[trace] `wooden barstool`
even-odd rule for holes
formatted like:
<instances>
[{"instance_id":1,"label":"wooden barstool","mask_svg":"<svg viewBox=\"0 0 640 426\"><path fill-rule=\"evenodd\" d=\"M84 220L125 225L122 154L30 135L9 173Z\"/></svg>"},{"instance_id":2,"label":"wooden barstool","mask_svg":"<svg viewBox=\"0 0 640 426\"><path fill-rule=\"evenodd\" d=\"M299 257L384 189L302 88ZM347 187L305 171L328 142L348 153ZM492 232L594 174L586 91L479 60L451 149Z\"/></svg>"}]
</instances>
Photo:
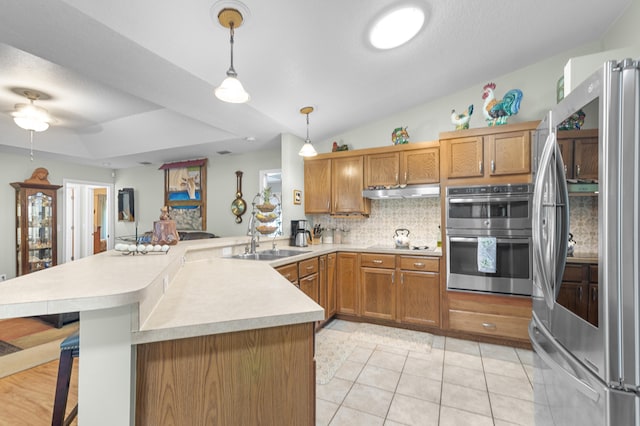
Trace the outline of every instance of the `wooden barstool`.
<instances>
[{"instance_id":1,"label":"wooden barstool","mask_svg":"<svg viewBox=\"0 0 640 426\"><path fill-rule=\"evenodd\" d=\"M58 373L52 419L52 426L68 426L78 414L78 405L75 406L67 418L64 417L66 409L71 376L73 364L73 358L79 357L79 333L75 332L60 343L60 357Z\"/></svg>"}]
</instances>

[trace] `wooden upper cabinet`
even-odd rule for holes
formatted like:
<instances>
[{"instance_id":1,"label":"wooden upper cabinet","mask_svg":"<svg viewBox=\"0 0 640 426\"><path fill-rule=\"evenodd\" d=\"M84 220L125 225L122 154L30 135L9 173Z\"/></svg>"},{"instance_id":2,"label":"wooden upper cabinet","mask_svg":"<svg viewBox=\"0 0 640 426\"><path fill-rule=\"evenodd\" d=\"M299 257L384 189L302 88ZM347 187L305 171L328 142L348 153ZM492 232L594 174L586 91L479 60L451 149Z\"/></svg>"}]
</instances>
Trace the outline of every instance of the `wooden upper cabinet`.
<instances>
[{"instance_id":1,"label":"wooden upper cabinet","mask_svg":"<svg viewBox=\"0 0 640 426\"><path fill-rule=\"evenodd\" d=\"M365 156L365 187L378 186L393 186L400 183L400 152L387 152L389 153L370 154Z\"/></svg>"},{"instance_id":2,"label":"wooden upper cabinet","mask_svg":"<svg viewBox=\"0 0 640 426\"><path fill-rule=\"evenodd\" d=\"M447 179L469 179L471 183L481 183L480 179L484 180L508 182L528 182L531 178L531 133L537 126L539 122L525 122L516 124L464 130L452 132L444 132L440 134L440 141L445 157L443 162L444 174Z\"/></svg>"},{"instance_id":3,"label":"wooden upper cabinet","mask_svg":"<svg viewBox=\"0 0 640 426\"><path fill-rule=\"evenodd\" d=\"M436 183L440 181L439 147L415 149L397 152L390 152L371 154L365 155L365 187L380 186L393 186L403 184L421 184Z\"/></svg>"},{"instance_id":4,"label":"wooden upper cabinet","mask_svg":"<svg viewBox=\"0 0 640 426\"><path fill-rule=\"evenodd\" d=\"M558 131L557 138L565 165L565 171L567 179L598 179L598 160L599 156L598 149L598 129L587 129L583 130L578 130Z\"/></svg>"},{"instance_id":5,"label":"wooden upper cabinet","mask_svg":"<svg viewBox=\"0 0 640 426\"><path fill-rule=\"evenodd\" d=\"M447 178L482 177L484 171L483 156L484 146L482 137L473 137L471 138L466 138L452 139L448 141L447 159L448 171Z\"/></svg>"},{"instance_id":6,"label":"wooden upper cabinet","mask_svg":"<svg viewBox=\"0 0 640 426\"><path fill-rule=\"evenodd\" d=\"M364 186L364 155L359 156L335 158L331 160L332 177L331 181L332 195L332 206L331 213L336 214L348 214L355 213L368 214L370 209L370 201L363 198L362 193Z\"/></svg>"},{"instance_id":7,"label":"wooden upper cabinet","mask_svg":"<svg viewBox=\"0 0 640 426\"><path fill-rule=\"evenodd\" d=\"M331 197L332 193L331 188L332 176L331 172L332 168L331 159L321 159L317 160L306 160L304 164L304 183L305 205L305 213L309 214L326 213L331 213Z\"/></svg>"},{"instance_id":8,"label":"wooden upper cabinet","mask_svg":"<svg viewBox=\"0 0 640 426\"><path fill-rule=\"evenodd\" d=\"M440 180L440 169L439 146L433 148L429 148L405 151L401 153L401 165L400 169L401 183L408 184L419 184L438 183Z\"/></svg>"},{"instance_id":9,"label":"wooden upper cabinet","mask_svg":"<svg viewBox=\"0 0 640 426\"><path fill-rule=\"evenodd\" d=\"M519 131L521 132L505 133L485 136L488 152L489 168L488 173L492 176L500 175L523 174L531 173L531 139L529 131Z\"/></svg>"}]
</instances>

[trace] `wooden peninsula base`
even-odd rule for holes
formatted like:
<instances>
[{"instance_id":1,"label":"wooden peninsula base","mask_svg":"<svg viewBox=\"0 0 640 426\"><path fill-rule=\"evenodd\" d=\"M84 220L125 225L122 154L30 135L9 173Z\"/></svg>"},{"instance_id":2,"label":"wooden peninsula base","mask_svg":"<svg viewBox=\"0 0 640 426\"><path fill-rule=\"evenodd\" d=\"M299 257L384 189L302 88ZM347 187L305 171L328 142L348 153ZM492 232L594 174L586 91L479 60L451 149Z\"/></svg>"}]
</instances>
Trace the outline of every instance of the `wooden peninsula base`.
<instances>
[{"instance_id":1,"label":"wooden peninsula base","mask_svg":"<svg viewBox=\"0 0 640 426\"><path fill-rule=\"evenodd\" d=\"M143 344L137 345L136 394L135 425L315 425L315 390L314 323L291 325Z\"/></svg>"}]
</instances>

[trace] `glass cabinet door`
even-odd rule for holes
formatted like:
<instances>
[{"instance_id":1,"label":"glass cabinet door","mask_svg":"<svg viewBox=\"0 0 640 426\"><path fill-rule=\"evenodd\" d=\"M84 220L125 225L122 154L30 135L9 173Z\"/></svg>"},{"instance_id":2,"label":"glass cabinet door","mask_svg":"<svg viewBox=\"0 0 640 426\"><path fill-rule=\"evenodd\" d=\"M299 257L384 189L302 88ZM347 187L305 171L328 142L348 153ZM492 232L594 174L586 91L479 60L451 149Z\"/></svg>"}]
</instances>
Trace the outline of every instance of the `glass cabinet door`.
<instances>
[{"instance_id":1,"label":"glass cabinet door","mask_svg":"<svg viewBox=\"0 0 640 426\"><path fill-rule=\"evenodd\" d=\"M53 200L51 196L39 191L27 196L26 203L27 208L28 262L28 272L36 271L51 266L53 257L52 248L53 239L52 218L53 214L52 210Z\"/></svg>"}]
</instances>

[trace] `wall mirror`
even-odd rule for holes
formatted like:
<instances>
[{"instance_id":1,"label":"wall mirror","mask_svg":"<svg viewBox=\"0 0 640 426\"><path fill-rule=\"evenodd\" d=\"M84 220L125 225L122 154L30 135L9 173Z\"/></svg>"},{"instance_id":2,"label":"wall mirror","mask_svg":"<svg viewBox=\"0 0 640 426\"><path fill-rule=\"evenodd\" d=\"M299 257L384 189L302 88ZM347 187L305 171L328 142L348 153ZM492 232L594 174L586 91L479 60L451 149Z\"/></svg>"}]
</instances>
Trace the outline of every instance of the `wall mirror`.
<instances>
[{"instance_id":1,"label":"wall mirror","mask_svg":"<svg viewBox=\"0 0 640 426\"><path fill-rule=\"evenodd\" d=\"M133 222L135 221L134 196L134 192L133 188L123 188L118 191L118 221L126 221Z\"/></svg>"}]
</instances>

